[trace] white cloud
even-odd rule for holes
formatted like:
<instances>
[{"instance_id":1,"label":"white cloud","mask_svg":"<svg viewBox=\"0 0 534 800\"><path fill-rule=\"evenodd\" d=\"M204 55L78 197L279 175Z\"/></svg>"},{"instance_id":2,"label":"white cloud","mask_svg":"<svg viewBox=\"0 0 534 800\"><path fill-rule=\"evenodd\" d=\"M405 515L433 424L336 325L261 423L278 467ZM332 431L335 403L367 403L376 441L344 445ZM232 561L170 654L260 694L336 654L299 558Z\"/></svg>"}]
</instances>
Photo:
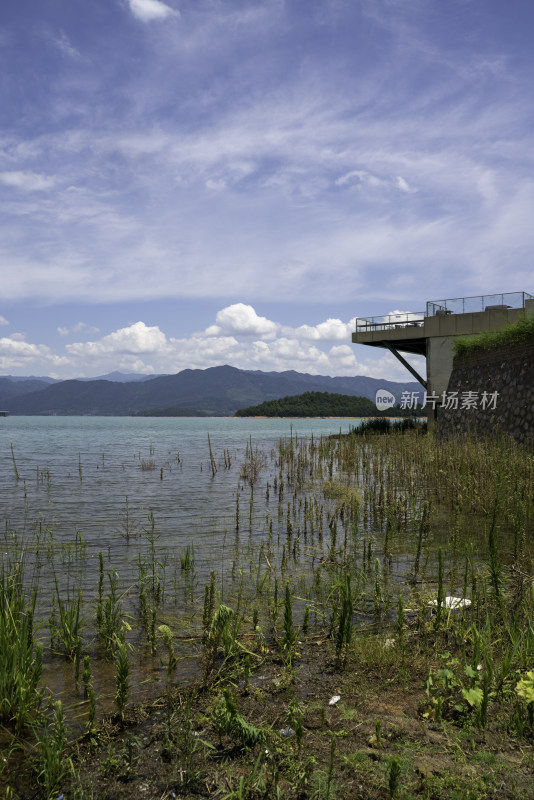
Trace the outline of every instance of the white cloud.
<instances>
[{"instance_id":1,"label":"white cloud","mask_svg":"<svg viewBox=\"0 0 534 800\"><path fill-rule=\"evenodd\" d=\"M215 180L217 179L208 179L206 182L206 188L211 191L216 192L222 191L226 188L226 184L225 180L221 179Z\"/></svg>"},{"instance_id":2,"label":"white cloud","mask_svg":"<svg viewBox=\"0 0 534 800\"><path fill-rule=\"evenodd\" d=\"M397 176L395 179L395 185L402 191L408 193L412 193L416 191L415 189L411 187L405 179L401 176Z\"/></svg>"},{"instance_id":3,"label":"white cloud","mask_svg":"<svg viewBox=\"0 0 534 800\"><path fill-rule=\"evenodd\" d=\"M335 180L335 184L338 186L343 186L350 183L360 181L362 177L365 173L359 170L351 170Z\"/></svg>"},{"instance_id":4,"label":"white cloud","mask_svg":"<svg viewBox=\"0 0 534 800\"><path fill-rule=\"evenodd\" d=\"M140 321L103 337L100 341L71 343L65 347L70 355L89 359L102 358L119 354L124 355L160 355L168 351L169 347L165 334L156 326L147 326L144 322Z\"/></svg>"},{"instance_id":5,"label":"white cloud","mask_svg":"<svg viewBox=\"0 0 534 800\"><path fill-rule=\"evenodd\" d=\"M60 31L58 36L51 35L50 38L51 43L62 53L72 59L80 59L81 55L77 49L72 44L64 31Z\"/></svg>"},{"instance_id":6,"label":"white cloud","mask_svg":"<svg viewBox=\"0 0 534 800\"><path fill-rule=\"evenodd\" d=\"M291 332L298 338L309 340L329 342L327 341L350 341L352 332L354 331L354 320L344 323L338 319L329 318L324 322L314 326L302 325L295 329L283 329Z\"/></svg>"},{"instance_id":7,"label":"white cloud","mask_svg":"<svg viewBox=\"0 0 534 800\"><path fill-rule=\"evenodd\" d=\"M392 317L394 322L395 319L401 322L415 320L422 321L422 315L427 312L419 312L405 311L397 309L389 312L383 317Z\"/></svg>"},{"instance_id":8,"label":"white cloud","mask_svg":"<svg viewBox=\"0 0 534 800\"><path fill-rule=\"evenodd\" d=\"M353 370L358 367L358 362L356 358L354 346L353 348L348 345L336 345L331 347L328 353L330 361L335 364L337 369L349 370Z\"/></svg>"},{"instance_id":9,"label":"white cloud","mask_svg":"<svg viewBox=\"0 0 534 800\"><path fill-rule=\"evenodd\" d=\"M9 325L9 323L7 319L1 315L0 316L0 326L4 326Z\"/></svg>"},{"instance_id":10,"label":"white cloud","mask_svg":"<svg viewBox=\"0 0 534 800\"><path fill-rule=\"evenodd\" d=\"M364 187L377 188L393 188L408 194L415 193L417 190L412 187L405 178L401 176L389 177L384 178L366 170L351 170L335 180L336 186L349 186L354 185L360 188Z\"/></svg>"},{"instance_id":11,"label":"white cloud","mask_svg":"<svg viewBox=\"0 0 534 800\"><path fill-rule=\"evenodd\" d=\"M179 12L159 0L128 0L129 7L133 14L139 19L144 22L148 22L165 19L171 16L180 17Z\"/></svg>"},{"instance_id":12,"label":"white cloud","mask_svg":"<svg viewBox=\"0 0 534 800\"><path fill-rule=\"evenodd\" d=\"M340 186L354 184L363 186L366 185L374 188L388 185L389 182L365 170L352 170L335 180L335 185Z\"/></svg>"},{"instance_id":13,"label":"white cloud","mask_svg":"<svg viewBox=\"0 0 534 800\"><path fill-rule=\"evenodd\" d=\"M45 159L42 170L54 173L58 165L45 160L51 152L68 155L57 182L74 187L51 200L43 193L12 199L3 216L0 261L15 264L2 289L10 299L32 296L60 299L122 300L163 296L279 299L334 300L341 291L357 299L376 292L375 271L381 269L385 286L403 303L416 290L438 296L458 291L458 276L475 284L461 287L463 294L483 292L489 283L480 273L495 274L505 261L510 264L509 283L525 285L520 273L524 253L534 246L534 230L524 217L532 216L534 201L527 167L515 180L512 143L495 162L491 147L474 121L453 119L446 125L436 112L417 128L407 114L381 128L373 118L363 117L356 130L344 114L343 102L335 95L327 113L310 99L304 88L291 102L280 93L262 96L261 102L239 103L194 131L149 123L142 117L129 133L109 127L94 131L79 129L34 142L20 142L20 148L40 147ZM11 172L9 180L32 186L31 172ZM411 276L415 283L400 293L397 281ZM88 185L78 186L83 164L87 164ZM527 144L518 150L526 164L531 155ZM146 282L147 263L155 279ZM20 167L36 163L29 156ZM340 191L331 191L336 177ZM350 169L361 162L366 169ZM111 185L109 174L119 179Z\"/></svg>"},{"instance_id":14,"label":"white cloud","mask_svg":"<svg viewBox=\"0 0 534 800\"><path fill-rule=\"evenodd\" d=\"M40 191L48 189L55 185L55 179L47 176L27 171L5 171L0 173L0 182L6 185L28 191Z\"/></svg>"},{"instance_id":15,"label":"white cloud","mask_svg":"<svg viewBox=\"0 0 534 800\"><path fill-rule=\"evenodd\" d=\"M75 324L72 328L61 327L57 327L57 332L62 336L66 336L72 333L78 333L83 332L88 335L95 334L99 332L99 328L88 324L82 321Z\"/></svg>"},{"instance_id":16,"label":"white cloud","mask_svg":"<svg viewBox=\"0 0 534 800\"><path fill-rule=\"evenodd\" d=\"M35 366L46 371L50 366L59 367L66 367L70 363L68 358L54 354L48 346L29 343L25 341L23 334L13 334L12 336L0 338L0 371L11 371L32 370Z\"/></svg>"},{"instance_id":17,"label":"white cloud","mask_svg":"<svg viewBox=\"0 0 534 800\"><path fill-rule=\"evenodd\" d=\"M115 369L144 373L175 373L187 368L198 369L227 364L243 369L270 371L294 370L311 374L330 375L365 375L406 382L412 378L391 354L382 355L367 348L351 346L350 334L354 327L354 319L346 323L338 319L329 319L315 325L303 325L296 328L281 325L257 314L253 306L237 303L220 310L216 315L216 323L202 332L176 338L167 335L157 326L149 326L139 321L89 342L77 342L65 345L65 355L54 354L47 346L28 344L21 333L0 340L0 367L6 370L8 361L12 369L27 369L29 364L36 364L32 371L49 371L49 366L62 367L63 377L98 375ZM416 358L414 362L424 372L424 361ZM73 332L66 328L57 328L62 335ZM86 331L86 323L76 326Z\"/></svg>"},{"instance_id":18,"label":"white cloud","mask_svg":"<svg viewBox=\"0 0 534 800\"><path fill-rule=\"evenodd\" d=\"M34 108L34 122L2 140L0 166L5 184L33 191L31 198L11 190L1 209L0 262L11 266L2 289L9 298L116 301L149 297L222 297L227 304L237 298L332 301L340 293L357 298L378 294L375 274L382 274L380 290L406 304L408 292L397 292L399 276L411 276L418 291L438 296L450 294L460 277L462 293L473 294L500 286L498 270L506 263L508 282L529 289L521 278L525 256L534 245L533 198L528 190L532 172L531 99L527 71L512 73L519 63L482 36L458 59L425 14L412 16L413 11L433 4L380 2L312 4L299 25L292 4L276 0L247 3L208 1L187 4L187 26L156 25L142 42L122 31L102 30L102 37L85 37L83 52L94 68L56 58L61 70ZM125 10L144 22L178 18L179 0L120 0ZM341 14L355 23L355 7L362 16L349 40L328 33L336 53L322 50L323 35ZM368 36L381 31L384 24L392 57L366 61ZM46 197L51 174L68 190ZM55 30L56 46L70 54L71 43ZM316 7L321 5L328 21L317 24ZM121 48L111 47L116 35L123 36ZM380 19L369 23L370 6ZM317 34L317 48L305 49Z\"/></svg>"},{"instance_id":19,"label":"white cloud","mask_svg":"<svg viewBox=\"0 0 534 800\"><path fill-rule=\"evenodd\" d=\"M249 336L259 336L262 338L270 338L275 337L279 326L274 322L262 316L258 316L255 310L252 306L241 303L237 303L229 306L219 311L216 316L216 324L209 327L206 331L207 336L232 335Z\"/></svg>"},{"instance_id":20,"label":"white cloud","mask_svg":"<svg viewBox=\"0 0 534 800\"><path fill-rule=\"evenodd\" d=\"M86 333L90 334L99 333L99 328L90 325L82 321L80 321L73 326L72 331L75 333L83 331Z\"/></svg>"}]
</instances>

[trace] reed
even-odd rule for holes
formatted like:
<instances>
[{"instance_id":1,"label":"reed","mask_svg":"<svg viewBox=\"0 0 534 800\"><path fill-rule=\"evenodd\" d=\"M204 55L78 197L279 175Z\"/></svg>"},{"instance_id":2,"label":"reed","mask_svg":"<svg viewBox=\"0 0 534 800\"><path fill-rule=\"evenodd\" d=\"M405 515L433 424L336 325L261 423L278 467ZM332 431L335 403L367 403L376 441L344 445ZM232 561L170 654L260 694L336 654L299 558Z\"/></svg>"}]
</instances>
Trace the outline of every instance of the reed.
<instances>
[{"instance_id":1,"label":"reed","mask_svg":"<svg viewBox=\"0 0 534 800\"><path fill-rule=\"evenodd\" d=\"M243 746L250 748L262 743L265 739L265 732L260 728L247 721L239 714L236 703L235 698L229 689L225 688L221 697L214 711L213 718L213 722L219 736L226 735L236 740Z\"/></svg>"},{"instance_id":2,"label":"reed","mask_svg":"<svg viewBox=\"0 0 534 800\"><path fill-rule=\"evenodd\" d=\"M207 635L205 641L203 655L203 674L205 683L214 671L217 658L218 649L221 643L228 635L229 625L235 614L234 610L226 606L221 604L214 615Z\"/></svg>"},{"instance_id":3,"label":"reed","mask_svg":"<svg viewBox=\"0 0 534 800\"><path fill-rule=\"evenodd\" d=\"M158 627L158 634L160 637L167 653L167 658L166 677L168 682L172 673L176 668L178 661L175 655L173 647L173 634L171 628L167 625L163 624Z\"/></svg>"},{"instance_id":4,"label":"reed","mask_svg":"<svg viewBox=\"0 0 534 800\"><path fill-rule=\"evenodd\" d=\"M443 582L444 573L443 570L443 557L442 548L439 548L438 553L438 584L437 595L436 610L434 622L434 629L437 633L440 629L442 621L442 615L443 605L445 598Z\"/></svg>"},{"instance_id":5,"label":"reed","mask_svg":"<svg viewBox=\"0 0 534 800\"><path fill-rule=\"evenodd\" d=\"M212 623L215 610L216 590L216 578L214 570L210 571L210 583L205 588L203 613L202 624L204 641L208 637Z\"/></svg>"},{"instance_id":6,"label":"reed","mask_svg":"<svg viewBox=\"0 0 534 800\"><path fill-rule=\"evenodd\" d=\"M12 442L10 446L11 450L12 462L15 475L17 482L20 478L16 462L13 445Z\"/></svg>"},{"instance_id":7,"label":"reed","mask_svg":"<svg viewBox=\"0 0 534 800\"><path fill-rule=\"evenodd\" d=\"M42 670L42 646L35 642L34 617L37 598L37 585L30 585L30 595L28 599L26 592L24 570L24 557L22 553L18 559L3 566L0 576L0 719L3 724L13 727L17 735L37 718L43 695L39 687Z\"/></svg>"},{"instance_id":8,"label":"reed","mask_svg":"<svg viewBox=\"0 0 534 800\"><path fill-rule=\"evenodd\" d=\"M287 716L289 724L294 728L297 747L300 753L304 731L304 716L302 706L294 697L290 702L288 708L288 716Z\"/></svg>"},{"instance_id":9,"label":"reed","mask_svg":"<svg viewBox=\"0 0 534 800\"><path fill-rule=\"evenodd\" d=\"M37 771L37 779L46 799L49 800L57 794L61 787L64 779L72 770L72 760L65 755L67 744L67 739L64 715L61 701L56 701L54 705L53 720L52 725L46 718L43 729L37 732L37 750L38 754Z\"/></svg>"},{"instance_id":10,"label":"reed","mask_svg":"<svg viewBox=\"0 0 534 800\"><path fill-rule=\"evenodd\" d=\"M129 675L129 664L127 646L123 634L117 643L116 678L116 686L115 701L121 720L124 720L124 713L130 692Z\"/></svg>"},{"instance_id":11,"label":"reed","mask_svg":"<svg viewBox=\"0 0 534 800\"><path fill-rule=\"evenodd\" d=\"M120 516L119 525L119 534L128 542L132 538L138 534L138 525L136 520L133 516L130 508L128 495L126 495L123 509Z\"/></svg>"},{"instance_id":12,"label":"reed","mask_svg":"<svg viewBox=\"0 0 534 800\"><path fill-rule=\"evenodd\" d=\"M401 766L398 759L395 756L391 761L389 771L388 781L389 797L393 800L398 796L400 785Z\"/></svg>"},{"instance_id":13,"label":"reed","mask_svg":"<svg viewBox=\"0 0 534 800\"><path fill-rule=\"evenodd\" d=\"M335 733L331 733L331 740L330 755L327 774L326 800L329 800L333 784L334 769L337 739Z\"/></svg>"},{"instance_id":14,"label":"reed","mask_svg":"<svg viewBox=\"0 0 534 800\"><path fill-rule=\"evenodd\" d=\"M83 668L82 679L84 687L84 699L89 699L90 691L92 687L91 680L91 673L90 658L87 654L84 658L84 664Z\"/></svg>"},{"instance_id":15,"label":"reed","mask_svg":"<svg viewBox=\"0 0 534 800\"><path fill-rule=\"evenodd\" d=\"M336 665L339 668L346 657L348 648L352 640L353 597L352 593L350 575L346 574L344 580L339 584L338 589L340 600L340 606L338 628L335 645L336 655Z\"/></svg>"},{"instance_id":16,"label":"reed","mask_svg":"<svg viewBox=\"0 0 534 800\"><path fill-rule=\"evenodd\" d=\"M100 624L98 628L98 636L101 642L104 644L107 656L112 656L117 642L117 638L123 625L123 620L122 597L118 592L118 573L113 569L107 573L109 589L101 604L99 603L98 608L101 609L101 617Z\"/></svg>"},{"instance_id":17,"label":"reed","mask_svg":"<svg viewBox=\"0 0 534 800\"><path fill-rule=\"evenodd\" d=\"M54 619L50 626L51 639L55 644L56 650L70 660L74 660L80 654L82 646L82 633L85 626L81 614L82 598L80 589L74 598L67 595L66 600L62 599L56 578L55 582L57 605L60 619Z\"/></svg>"},{"instance_id":18,"label":"reed","mask_svg":"<svg viewBox=\"0 0 534 800\"><path fill-rule=\"evenodd\" d=\"M293 623L293 614L291 594L289 583L286 583L284 601L283 634L281 640L282 651L288 659L290 666L292 662L294 652L294 648L297 642L299 633L298 629Z\"/></svg>"},{"instance_id":19,"label":"reed","mask_svg":"<svg viewBox=\"0 0 534 800\"><path fill-rule=\"evenodd\" d=\"M212 475L214 478L217 472L217 467L211 444L209 432L208 435L208 442L209 452L210 464L212 472Z\"/></svg>"}]
</instances>

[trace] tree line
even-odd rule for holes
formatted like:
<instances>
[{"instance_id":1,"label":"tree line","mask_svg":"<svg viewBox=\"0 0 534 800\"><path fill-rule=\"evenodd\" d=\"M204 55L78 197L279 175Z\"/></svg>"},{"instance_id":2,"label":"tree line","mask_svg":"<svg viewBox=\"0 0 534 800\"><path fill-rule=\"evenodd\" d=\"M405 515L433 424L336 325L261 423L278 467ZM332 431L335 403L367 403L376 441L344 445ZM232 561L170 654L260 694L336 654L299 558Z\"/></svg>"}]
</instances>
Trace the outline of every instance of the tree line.
<instances>
[{"instance_id":1,"label":"tree line","mask_svg":"<svg viewBox=\"0 0 534 800\"><path fill-rule=\"evenodd\" d=\"M395 407L381 413L372 401L367 398L324 392L309 391L298 395L289 396L274 400L266 401L258 405L252 406L237 411L234 416L239 417L261 416L270 417L353 417L392 416L399 417L412 416L411 412Z\"/></svg>"}]
</instances>

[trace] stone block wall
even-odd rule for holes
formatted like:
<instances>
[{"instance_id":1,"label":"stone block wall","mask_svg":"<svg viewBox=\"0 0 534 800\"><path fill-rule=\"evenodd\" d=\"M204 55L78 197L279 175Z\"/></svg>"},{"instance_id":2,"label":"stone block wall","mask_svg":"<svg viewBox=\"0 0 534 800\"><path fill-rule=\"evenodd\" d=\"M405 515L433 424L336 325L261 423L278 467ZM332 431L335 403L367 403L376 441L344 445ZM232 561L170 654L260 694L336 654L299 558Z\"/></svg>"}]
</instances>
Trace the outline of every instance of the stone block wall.
<instances>
[{"instance_id":1,"label":"stone block wall","mask_svg":"<svg viewBox=\"0 0 534 800\"><path fill-rule=\"evenodd\" d=\"M447 391L448 399L451 392L458 392L459 402L457 409L443 407L438 410L437 433L440 438L461 435L483 436L497 432L508 433L517 441L534 443L534 339L489 350L477 350L470 354L455 357ZM477 408L461 408L464 392L476 392L478 399ZM481 401L483 392L490 394L498 392L495 408L489 407L483 409Z\"/></svg>"}]
</instances>

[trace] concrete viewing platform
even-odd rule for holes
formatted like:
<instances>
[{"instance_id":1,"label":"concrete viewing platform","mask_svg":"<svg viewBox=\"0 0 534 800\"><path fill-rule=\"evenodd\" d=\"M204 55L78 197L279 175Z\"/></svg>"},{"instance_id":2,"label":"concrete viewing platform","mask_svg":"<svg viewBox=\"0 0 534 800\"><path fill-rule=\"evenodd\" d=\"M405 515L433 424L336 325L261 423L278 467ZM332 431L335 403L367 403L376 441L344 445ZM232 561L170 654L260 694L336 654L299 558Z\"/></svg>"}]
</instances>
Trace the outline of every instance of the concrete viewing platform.
<instances>
[{"instance_id":1,"label":"concrete viewing platform","mask_svg":"<svg viewBox=\"0 0 534 800\"><path fill-rule=\"evenodd\" d=\"M356 330L352 335L352 343L387 349L395 355L430 394L440 395L446 391L453 364L453 341L458 336L467 336L496 330L519 320L522 316L534 314L534 297L525 291L499 294L431 301L427 302L425 311L356 319ZM420 355L426 358L426 380L399 354L402 352L414 355Z\"/></svg>"}]
</instances>

